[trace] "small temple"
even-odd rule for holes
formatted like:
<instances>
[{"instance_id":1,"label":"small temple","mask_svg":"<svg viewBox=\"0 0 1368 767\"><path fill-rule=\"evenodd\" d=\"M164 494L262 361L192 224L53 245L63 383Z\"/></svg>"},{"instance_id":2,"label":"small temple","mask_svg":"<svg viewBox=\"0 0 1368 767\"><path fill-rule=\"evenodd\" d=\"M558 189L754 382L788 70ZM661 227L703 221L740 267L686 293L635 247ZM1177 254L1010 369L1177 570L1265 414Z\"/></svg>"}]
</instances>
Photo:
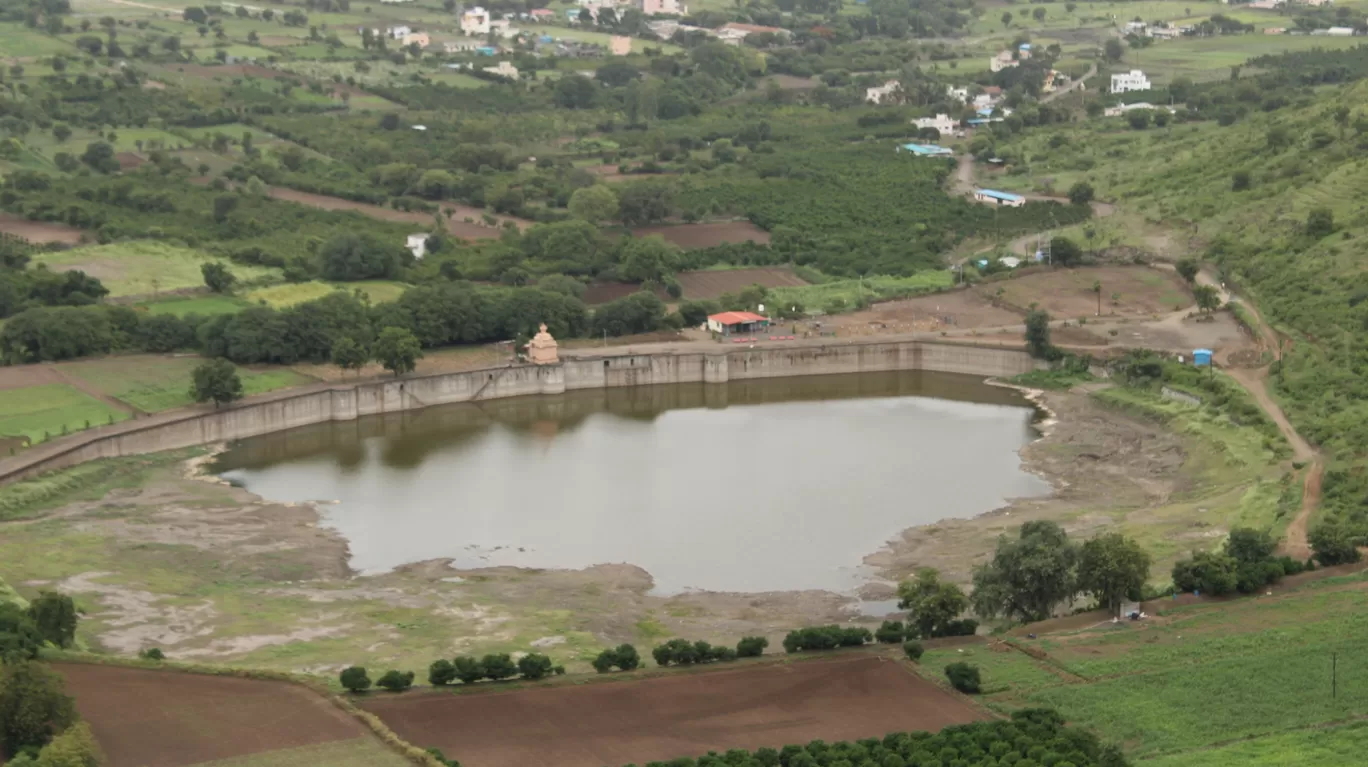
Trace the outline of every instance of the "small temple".
<instances>
[{"instance_id":1,"label":"small temple","mask_svg":"<svg viewBox=\"0 0 1368 767\"><path fill-rule=\"evenodd\" d=\"M543 365L559 363L557 346L558 345L554 338L548 333L546 323L540 323L539 332L527 343L527 358L532 364Z\"/></svg>"}]
</instances>

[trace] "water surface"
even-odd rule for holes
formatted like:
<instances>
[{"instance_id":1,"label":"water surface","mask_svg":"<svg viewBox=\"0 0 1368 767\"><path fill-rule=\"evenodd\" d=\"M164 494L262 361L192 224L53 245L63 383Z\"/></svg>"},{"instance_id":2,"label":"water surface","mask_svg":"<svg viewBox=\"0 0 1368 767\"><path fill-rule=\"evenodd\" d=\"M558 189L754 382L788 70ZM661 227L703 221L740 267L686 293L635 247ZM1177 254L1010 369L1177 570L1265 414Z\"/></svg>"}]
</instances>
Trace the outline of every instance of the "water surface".
<instances>
[{"instance_id":1,"label":"water surface","mask_svg":"<svg viewBox=\"0 0 1368 767\"><path fill-rule=\"evenodd\" d=\"M652 573L658 594L694 589L750 592L815 588L847 591L868 577L860 562L905 528L989 511L1010 498L1046 494L1049 485L1022 470L1017 452L1031 437L1032 408L1015 393L967 376L911 372L600 390L449 406L307 427L240 441L219 458L219 471L256 493L278 501L337 500L320 508L325 523L349 540L353 568L371 574L416 561L450 557L459 569L502 565L576 569L598 563L633 563Z\"/></svg>"}]
</instances>

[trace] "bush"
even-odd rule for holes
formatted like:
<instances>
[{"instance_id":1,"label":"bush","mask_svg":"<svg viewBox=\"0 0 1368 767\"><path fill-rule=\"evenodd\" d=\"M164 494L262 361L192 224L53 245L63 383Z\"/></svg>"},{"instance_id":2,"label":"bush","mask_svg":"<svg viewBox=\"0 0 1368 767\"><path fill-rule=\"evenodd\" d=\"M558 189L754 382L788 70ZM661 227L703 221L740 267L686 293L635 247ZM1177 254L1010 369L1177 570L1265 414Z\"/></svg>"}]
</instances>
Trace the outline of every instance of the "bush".
<instances>
[{"instance_id":1,"label":"bush","mask_svg":"<svg viewBox=\"0 0 1368 767\"><path fill-rule=\"evenodd\" d=\"M792 631L785 637L783 644L786 651L790 653L807 650L822 650L843 647L860 646L874 638L867 629L856 627L843 627L835 625L826 626L805 628Z\"/></svg>"},{"instance_id":2,"label":"bush","mask_svg":"<svg viewBox=\"0 0 1368 767\"><path fill-rule=\"evenodd\" d=\"M1314 554L1314 560L1323 566L1360 562L1361 555L1357 548L1354 537L1346 526L1334 520L1322 523L1308 533L1308 539Z\"/></svg>"},{"instance_id":3,"label":"bush","mask_svg":"<svg viewBox=\"0 0 1368 767\"><path fill-rule=\"evenodd\" d=\"M947 622L936 635L945 637L956 636L971 636L977 633L978 621L971 619L960 619Z\"/></svg>"},{"instance_id":4,"label":"bush","mask_svg":"<svg viewBox=\"0 0 1368 767\"><path fill-rule=\"evenodd\" d=\"M676 638L654 648L651 653L659 666L667 666L673 663L677 665L690 665L696 663L703 663L735 660L738 656L738 651L722 646L713 646L705 641L690 642L686 640Z\"/></svg>"},{"instance_id":5,"label":"bush","mask_svg":"<svg viewBox=\"0 0 1368 767\"><path fill-rule=\"evenodd\" d=\"M976 694L980 692L981 686L981 679L979 670L976 666L963 662L957 662L947 666L945 670L946 675L952 686L957 690L966 694Z\"/></svg>"},{"instance_id":6,"label":"bush","mask_svg":"<svg viewBox=\"0 0 1368 767\"><path fill-rule=\"evenodd\" d=\"M624 671L634 670L640 666L640 657L636 649L631 644L624 644L615 648L604 650L591 662L597 672L602 673L610 672L614 667Z\"/></svg>"},{"instance_id":7,"label":"bush","mask_svg":"<svg viewBox=\"0 0 1368 767\"><path fill-rule=\"evenodd\" d=\"M165 660L165 655L161 649L155 647L140 651L138 657L145 660L157 661L161 661Z\"/></svg>"},{"instance_id":8,"label":"bush","mask_svg":"<svg viewBox=\"0 0 1368 767\"><path fill-rule=\"evenodd\" d=\"M452 661L455 672L455 677L465 684L471 684L477 682L485 677L485 671L480 661L472 657L464 656L459 656Z\"/></svg>"},{"instance_id":9,"label":"bush","mask_svg":"<svg viewBox=\"0 0 1368 767\"><path fill-rule=\"evenodd\" d=\"M745 637L738 642L736 650L738 657L758 657L762 655L769 644L768 639L764 637L752 637Z\"/></svg>"},{"instance_id":10,"label":"bush","mask_svg":"<svg viewBox=\"0 0 1368 767\"><path fill-rule=\"evenodd\" d=\"M454 665L450 661L443 659L439 659L431 664L429 671L428 678L429 684L436 686L441 686L451 684L456 678L456 670Z\"/></svg>"},{"instance_id":11,"label":"bush","mask_svg":"<svg viewBox=\"0 0 1368 767\"><path fill-rule=\"evenodd\" d=\"M925 651L925 649L921 642L916 640L909 640L904 642L902 646L904 653L908 659L917 662L921 658Z\"/></svg>"},{"instance_id":12,"label":"bush","mask_svg":"<svg viewBox=\"0 0 1368 767\"><path fill-rule=\"evenodd\" d=\"M875 640L880 643L887 644L897 644L902 642L907 636L907 631L901 621L884 621L874 633Z\"/></svg>"},{"instance_id":13,"label":"bush","mask_svg":"<svg viewBox=\"0 0 1368 767\"><path fill-rule=\"evenodd\" d=\"M533 653L524 656L517 661L517 667L520 674L525 678L531 680L541 679L551 674L555 668L549 656Z\"/></svg>"},{"instance_id":14,"label":"bush","mask_svg":"<svg viewBox=\"0 0 1368 767\"><path fill-rule=\"evenodd\" d=\"M395 670L389 670L379 678L376 684L379 687L392 692L401 692L411 687L415 676L414 671L402 672Z\"/></svg>"},{"instance_id":15,"label":"bush","mask_svg":"<svg viewBox=\"0 0 1368 767\"><path fill-rule=\"evenodd\" d=\"M508 654L487 654L481 661L485 677L494 681L510 678L518 674L518 667Z\"/></svg>"},{"instance_id":16,"label":"bush","mask_svg":"<svg viewBox=\"0 0 1368 767\"><path fill-rule=\"evenodd\" d=\"M354 693L359 693L368 690L372 685L372 681L369 677L365 668L354 666L348 668L341 672L340 677L340 683L346 689Z\"/></svg>"},{"instance_id":17,"label":"bush","mask_svg":"<svg viewBox=\"0 0 1368 767\"><path fill-rule=\"evenodd\" d=\"M1190 559L1176 562L1172 570L1172 577L1175 588L1182 592L1199 592L1217 596L1234 592L1239 585L1238 564L1234 558L1224 553L1206 552L1196 552Z\"/></svg>"}]
</instances>

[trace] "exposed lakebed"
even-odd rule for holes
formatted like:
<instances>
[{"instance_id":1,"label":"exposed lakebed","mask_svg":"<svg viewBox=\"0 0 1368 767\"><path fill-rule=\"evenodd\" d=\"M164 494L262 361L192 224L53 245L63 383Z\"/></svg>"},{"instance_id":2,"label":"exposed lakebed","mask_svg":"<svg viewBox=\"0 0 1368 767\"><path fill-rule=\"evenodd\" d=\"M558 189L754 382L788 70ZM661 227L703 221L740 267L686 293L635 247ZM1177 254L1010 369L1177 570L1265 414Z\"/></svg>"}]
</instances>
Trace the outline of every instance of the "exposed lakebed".
<instances>
[{"instance_id":1,"label":"exposed lakebed","mask_svg":"<svg viewBox=\"0 0 1368 767\"><path fill-rule=\"evenodd\" d=\"M272 501L319 501L323 522L348 540L353 569L373 574L418 561L449 558L458 570L501 565L534 568L578 568L601 563L628 562L648 570L662 595L693 589L742 592L808 589L849 591L870 577L860 562L905 528L984 513L1012 498L1048 494L1050 485L1023 470L1017 451L1032 438L1032 407L1014 391L985 385L976 377L910 372L599 390L448 406L301 428L236 442L216 462L221 475Z\"/></svg>"}]
</instances>

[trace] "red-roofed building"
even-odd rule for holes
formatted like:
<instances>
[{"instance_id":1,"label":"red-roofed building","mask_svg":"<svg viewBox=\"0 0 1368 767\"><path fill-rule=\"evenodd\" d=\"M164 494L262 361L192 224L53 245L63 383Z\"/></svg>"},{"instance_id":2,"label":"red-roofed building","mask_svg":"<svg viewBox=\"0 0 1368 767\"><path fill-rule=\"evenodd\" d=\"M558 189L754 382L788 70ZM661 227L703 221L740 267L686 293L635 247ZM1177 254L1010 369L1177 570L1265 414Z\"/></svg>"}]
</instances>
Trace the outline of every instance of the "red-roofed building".
<instances>
[{"instance_id":1,"label":"red-roofed building","mask_svg":"<svg viewBox=\"0 0 1368 767\"><path fill-rule=\"evenodd\" d=\"M725 336L753 333L769 326L769 321L766 317L750 312L733 311L710 315L707 320L707 326L710 331Z\"/></svg>"}]
</instances>

